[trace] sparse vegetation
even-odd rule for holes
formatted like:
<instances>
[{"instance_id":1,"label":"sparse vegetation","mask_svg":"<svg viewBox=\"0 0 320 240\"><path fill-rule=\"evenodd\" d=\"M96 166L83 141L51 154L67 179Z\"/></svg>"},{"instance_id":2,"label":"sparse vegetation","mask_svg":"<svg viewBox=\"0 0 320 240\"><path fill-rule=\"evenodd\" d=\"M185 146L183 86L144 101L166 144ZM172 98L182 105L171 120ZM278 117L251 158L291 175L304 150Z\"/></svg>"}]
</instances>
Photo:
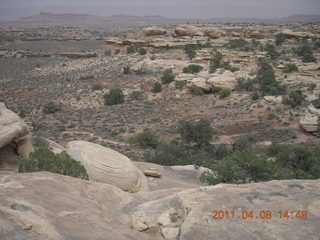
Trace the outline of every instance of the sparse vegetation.
<instances>
[{"instance_id":1,"label":"sparse vegetation","mask_svg":"<svg viewBox=\"0 0 320 240\"><path fill-rule=\"evenodd\" d=\"M214 55L214 56L210 63L210 70L209 68L210 73L212 73L216 72L217 68L219 68L221 65L223 57L222 52L221 54L218 50Z\"/></svg>"},{"instance_id":2,"label":"sparse vegetation","mask_svg":"<svg viewBox=\"0 0 320 240\"><path fill-rule=\"evenodd\" d=\"M320 95L318 95L317 99L313 100L312 103L312 104L315 108L320 109Z\"/></svg>"},{"instance_id":3,"label":"sparse vegetation","mask_svg":"<svg viewBox=\"0 0 320 240\"><path fill-rule=\"evenodd\" d=\"M74 177L89 180L88 175L85 169L80 162L76 161L69 156L66 152L61 152L63 153L56 154L51 151L46 147L40 147L30 154L29 159L22 159L19 164L19 172L31 172L46 171L55 173Z\"/></svg>"},{"instance_id":4,"label":"sparse vegetation","mask_svg":"<svg viewBox=\"0 0 320 240\"><path fill-rule=\"evenodd\" d=\"M162 92L162 84L159 82L155 82L153 86L152 92L157 93Z\"/></svg>"},{"instance_id":5,"label":"sparse vegetation","mask_svg":"<svg viewBox=\"0 0 320 240\"><path fill-rule=\"evenodd\" d=\"M193 64L192 64L188 66L183 68L183 73L192 73L190 74L199 73L203 68L203 67L199 65Z\"/></svg>"},{"instance_id":6,"label":"sparse vegetation","mask_svg":"<svg viewBox=\"0 0 320 240\"><path fill-rule=\"evenodd\" d=\"M279 46L283 44L286 40L286 38L284 34L280 33L276 35L276 39L275 42L277 46Z\"/></svg>"},{"instance_id":7,"label":"sparse vegetation","mask_svg":"<svg viewBox=\"0 0 320 240\"><path fill-rule=\"evenodd\" d=\"M166 70L162 73L161 80L162 84L168 84L174 81L175 77L175 76L172 71L172 69L168 69Z\"/></svg>"},{"instance_id":8,"label":"sparse vegetation","mask_svg":"<svg viewBox=\"0 0 320 240\"><path fill-rule=\"evenodd\" d=\"M146 55L147 51L145 48L139 48L138 51L139 54L142 55Z\"/></svg>"},{"instance_id":9,"label":"sparse vegetation","mask_svg":"<svg viewBox=\"0 0 320 240\"><path fill-rule=\"evenodd\" d=\"M122 90L119 88L114 88L110 90L108 94L107 92L104 96L106 106L107 105L115 105L124 103L124 96Z\"/></svg>"},{"instance_id":10,"label":"sparse vegetation","mask_svg":"<svg viewBox=\"0 0 320 240\"><path fill-rule=\"evenodd\" d=\"M227 88L224 88L220 90L218 94L219 94L219 98L222 99L227 97L230 96L231 92L231 90Z\"/></svg>"},{"instance_id":11,"label":"sparse vegetation","mask_svg":"<svg viewBox=\"0 0 320 240\"><path fill-rule=\"evenodd\" d=\"M156 135L153 131L149 130L146 130L142 132L130 137L128 140L129 143L140 147L143 148L151 148L156 149L157 147L160 143L160 137Z\"/></svg>"},{"instance_id":12,"label":"sparse vegetation","mask_svg":"<svg viewBox=\"0 0 320 240\"><path fill-rule=\"evenodd\" d=\"M304 101L306 97L302 92L301 90L297 90L293 91L290 91L288 95L284 98L284 103L289 105L293 107L301 105Z\"/></svg>"},{"instance_id":13,"label":"sparse vegetation","mask_svg":"<svg viewBox=\"0 0 320 240\"><path fill-rule=\"evenodd\" d=\"M295 71L298 71L298 66L297 68L296 64L292 63L294 64L286 64L284 69L283 72L286 73L291 73Z\"/></svg>"},{"instance_id":14,"label":"sparse vegetation","mask_svg":"<svg viewBox=\"0 0 320 240\"><path fill-rule=\"evenodd\" d=\"M46 103L43 107L43 109L42 107L43 113L47 114L51 114L62 110L62 106L61 104L57 104L51 101L51 102Z\"/></svg>"}]
</instances>

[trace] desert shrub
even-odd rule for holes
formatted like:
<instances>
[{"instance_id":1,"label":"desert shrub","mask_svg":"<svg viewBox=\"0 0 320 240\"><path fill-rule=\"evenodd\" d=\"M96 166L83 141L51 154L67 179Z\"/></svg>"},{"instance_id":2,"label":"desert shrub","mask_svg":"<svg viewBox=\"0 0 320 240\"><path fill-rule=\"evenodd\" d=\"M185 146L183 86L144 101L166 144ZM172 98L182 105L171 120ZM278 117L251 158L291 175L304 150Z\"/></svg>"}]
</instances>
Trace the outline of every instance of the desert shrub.
<instances>
[{"instance_id":1,"label":"desert shrub","mask_svg":"<svg viewBox=\"0 0 320 240\"><path fill-rule=\"evenodd\" d=\"M204 95L204 91L200 88L195 87L191 89L190 90L191 94L195 96L203 96Z\"/></svg>"},{"instance_id":2,"label":"desert shrub","mask_svg":"<svg viewBox=\"0 0 320 240\"><path fill-rule=\"evenodd\" d=\"M283 72L286 73L290 73L296 71L298 71L298 66L297 68L296 64L292 63L294 64L286 64L284 69Z\"/></svg>"},{"instance_id":3,"label":"desert shrub","mask_svg":"<svg viewBox=\"0 0 320 240\"><path fill-rule=\"evenodd\" d=\"M136 50L134 46L132 45L131 45L127 47L127 54L132 54L136 52Z\"/></svg>"},{"instance_id":4,"label":"desert shrub","mask_svg":"<svg viewBox=\"0 0 320 240\"><path fill-rule=\"evenodd\" d=\"M210 65L209 69L210 73L212 73L216 72L217 68L221 67L221 63L222 63L223 56L221 52L217 51L214 55L212 60L210 61Z\"/></svg>"},{"instance_id":5,"label":"desert shrub","mask_svg":"<svg viewBox=\"0 0 320 240\"><path fill-rule=\"evenodd\" d=\"M198 73L204 68L201 66L196 64L192 64L188 66L183 68L183 73L190 73L195 74L193 73Z\"/></svg>"},{"instance_id":6,"label":"desert shrub","mask_svg":"<svg viewBox=\"0 0 320 240\"><path fill-rule=\"evenodd\" d=\"M185 53L186 53L190 60L194 59L196 55L197 46L193 45L185 45L184 48Z\"/></svg>"},{"instance_id":7,"label":"desert shrub","mask_svg":"<svg viewBox=\"0 0 320 240\"><path fill-rule=\"evenodd\" d=\"M161 82L164 84L168 84L174 81L175 77L175 76L172 71L172 69L169 69L165 70L162 74L161 78Z\"/></svg>"},{"instance_id":8,"label":"desert shrub","mask_svg":"<svg viewBox=\"0 0 320 240\"><path fill-rule=\"evenodd\" d=\"M46 103L43 107L42 109L43 113L47 114L51 114L62 110L62 106L61 104L57 104L51 101L51 102Z\"/></svg>"},{"instance_id":9,"label":"desert shrub","mask_svg":"<svg viewBox=\"0 0 320 240\"><path fill-rule=\"evenodd\" d=\"M257 141L254 135L250 135L244 135L236 138L233 143L232 145L231 152L241 151L247 149L252 149L252 147L256 142Z\"/></svg>"},{"instance_id":10,"label":"desert shrub","mask_svg":"<svg viewBox=\"0 0 320 240\"><path fill-rule=\"evenodd\" d=\"M264 156L259 156L255 154L252 150L246 149L242 151L238 151L231 155L226 157L221 161L212 167L213 174L206 172L200 178L202 181L212 185L220 183L227 183L240 184L254 182L266 181L277 178L277 166L275 162L270 161Z\"/></svg>"},{"instance_id":11,"label":"desert shrub","mask_svg":"<svg viewBox=\"0 0 320 240\"><path fill-rule=\"evenodd\" d=\"M238 79L237 80L237 84L236 89L238 90L253 91L254 89L254 80L245 78L240 78Z\"/></svg>"},{"instance_id":12,"label":"desert shrub","mask_svg":"<svg viewBox=\"0 0 320 240\"><path fill-rule=\"evenodd\" d=\"M283 101L284 103L289 105L293 107L301 105L304 101L306 97L302 92L301 90L295 90L290 92L289 93L286 97L285 97Z\"/></svg>"},{"instance_id":13,"label":"desert shrub","mask_svg":"<svg viewBox=\"0 0 320 240\"><path fill-rule=\"evenodd\" d=\"M156 56L152 55L150 58L150 60L155 60L156 58Z\"/></svg>"},{"instance_id":14,"label":"desert shrub","mask_svg":"<svg viewBox=\"0 0 320 240\"><path fill-rule=\"evenodd\" d=\"M157 93L162 92L162 84L159 82L155 82L153 86L152 92Z\"/></svg>"},{"instance_id":15,"label":"desert shrub","mask_svg":"<svg viewBox=\"0 0 320 240\"><path fill-rule=\"evenodd\" d=\"M284 178L289 179L316 179L320 178L320 148L312 148L307 146L281 145L273 144L269 147L268 152L269 156L274 157L279 165L284 169L285 173Z\"/></svg>"},{"instance_id":16,"label":"desert shrub","mask_svg":"<svg viewBox=\"0 0 320 240\"><path fill-rule=\"evenodd\" d=\"M272 43L267 43L265 47L265 50L270 57L271 59L275 59L279 57L280 55L276 50L275 45L271 44Z\"/></svg>"},{"instance_id":17,"label":"desert shrub","mask_svg":"<svg viewBox=\"0 0 320 240\"><path fill-rule=\"evenodd\" d=\"M261 97L260 96L258 92L254 92L252 96L252 100L257 100Z\"/></svg>"},{"instance_id":18,"label":"desert shrub","mask_svg":"<svg viewBox=\"0 0 320 240\"><path fill-rule=\"evenodd\" d=\"M40 147L30 154L29 159L22 159L19 164L19 172L31 172L46 171L55 173L74 177L84 179L88 179L87 173L85 169L80 162L76 161L69 156L66 152L61 152L63 153L56 154L51 151L46 147Z\"/></svg>"},{"instance_id":19,"label":"desert shrub","mask_svg":"<svg viewBox=\"0 0 320 240\"><path fill-rule=\"evenodd\" d=\"M144 161L154 163L167 166L180 165L206 165L205 162L207 156L205 152L197 149L190 148L190 147L174 141L169 143L163 142L154 150L146 152L144 156Z\"/></svg>"},{"instance_id":20,"label":"desert shrub","mask_svg":"<svg viewBox=\"0 0 320 240\"><path fill-rule=\"evenodd\" d=\"M145 48L139 48L138 51L139 54L142 55L146 55L147 51Z\"/></svg>"},{"instance_id":21,"label":"desert shrub","mask_svg":"<svg viewBox=\"0 0 320 240\"><path fill-rule=\"evenodd\" d=\"M196 122L193 122L185 120L180 121L178 125L178 132L180 135L184 143L189 144L196 144L196 146L204 146L209 145L210 142L215 132L210 125L209 121L205 119L202 119Z\"/></svg>"},{"instance_id":22,"label":"desert shrub","mask_svg":"<svg viewBox=\"0 0 320 240\"><path fill-rule=\"evenodd\" d=\"M227 70L231 70L229 71L234 72L241 70L239 68L234 66L230 66Z\"/></svg>"},{"instance_id":23,"label":"desert shrub","mask_svg":"<svg viewBox=\"0 0 320 240\"><path fill-rule=\"evenodd\" d=\"M126 66L123 68L123 72L125 75L130 74L130 67L129 66Z\"/></svg>"},{"instance_id":24,"label":"desert shrub","mask_svg":"<svg viewBox=\"0 0 320 240\"><path fill-rule=\"evenodd\" d=\"M107 92L104 96L106 106L107 105L113 105L120 104L124 103L124 95L121 89L119 88L114 88L110 90L108 94Z\"/></svg>"},{"instance_id":25,"label":"desert shrub","mask_svg":"<svg viewBox=\"0 0 320 240\"><path fill-rule=\"evenodd\" d=\"M246 47L247 47L248 43L247 41L241 38L237 39L233 39L229 40L229 42L224 46L230 49L242 48L242 49Z\"/></svg>"},{"instance_id":26,"label":"desert shrub","mask_svg":"<svg viewBox=\"0 0 320 240\"><path fill-rule=\"evenodd\" d=\"M86 80L93 79L96 77L93 75L87 75L85 76L79 76L81 77L78 79L82 80Z\"/></svg>"},{"instance_id":27,"label":"desert shrub","mask_svg":"<svg viewBox=\"0 0 320 240\"><path fill-rule=\"evenodd\" d=\"M280 82L276 80L274 71L270 64L265 60L263 59L259 61L259 65L260 67L257 74L256 81L259 84L261 92L265 94L272 95L281 95L285 93L286 91L286 86L281 84Z\"/></svg>"},{"instance_id":28,"label":"desert shrub","mask_svg":"<svg viewBox=\"0 0 320 240\"><path fill-rule=\"evenodd\" d=\"M320 95L318 95L318 98L312 101L312 104L315 108L320 109Z\"/></svg>"},{"instance_id":29,"label":"desert shrub","mask_svg":"<svg viewBox=\"0 0 320 240\"><path fill-rule=\"evenodd\" d=\"M278 46L282 45L285 41L286 39L285 35L281 33L277 34L276 37L275 42L277 46Z\"/></svg>"},{"instance_id":30,"label":"desert shrub","mask_svg":"<svg viewBox=\"0 0 320 240\"><path fill-rule=\"evenodd\" d=\"M175 83L175 88L181 90L182 90L185 85L185 82L181 80L176 80Z\"/></svg>"},{"instance_id":31,"label":"desert shrub","mask_svg":"<svg viewBox=\"0 0 320 240\"><path fill-rule=\"evenodd\" d=\"M103 89L103 85L99 83L94 84L92 85L92 89L93 91L102 90Z\"/></svg>"},{"instance_id":32,"label":"desert shrub","mask_svg":"<svg viewBox=\"0 0 320 240\"><path fill-rule=\"evenodd\" d=\"M146 130L142 132L130 137L128 140L129 143L140 147L143 148L151 148L156 149L160 142L160 137L150 130Z\"/></svg>"},{"instance_id":33,"label":"desert shrub","mask_svg":"<svg viewBox=\"0 0 320 240\"><path fill-rule=\"evenodd\" d=\"M224 88L222 89L218 92L220 100L221 99L225 98L229 96L230 96L231 92L231 90L227 88Z\"/></svg>"},{"instance_id":34,"label":"desert shrub","mask_svg":"<svg viewBox=\"0 0 320 240\"><path fill-rule=\"evenodd\" d=\"M314 57L313 52L311 46L304 44L306 45L304 45L300 47L299 47L294 51L297 55L302 57L302 61L305 62L316 62L316 58Z\"/></svg>"},{"instance_id":35,"label":"desert shrub","mask_svg":"<svg viewBox=\"0 0 320 240\"><path fill-rule=\"evenodd\" d=\"M267 119L270 120L278 119L278 117L275 113L271 112L269 114L268 112Z\"/></svg>"},{"instance_id":36,"label":"desert shrub","mask_svg":"<svg viewBox=\"0 0 320 240\"><path fill-rule=\"evenodd\" d=\"M143 92L141 91L134 91L130 93L129 96L130 98L135 100L139 100L143 98Z\"/></svg>"}]
</instances>

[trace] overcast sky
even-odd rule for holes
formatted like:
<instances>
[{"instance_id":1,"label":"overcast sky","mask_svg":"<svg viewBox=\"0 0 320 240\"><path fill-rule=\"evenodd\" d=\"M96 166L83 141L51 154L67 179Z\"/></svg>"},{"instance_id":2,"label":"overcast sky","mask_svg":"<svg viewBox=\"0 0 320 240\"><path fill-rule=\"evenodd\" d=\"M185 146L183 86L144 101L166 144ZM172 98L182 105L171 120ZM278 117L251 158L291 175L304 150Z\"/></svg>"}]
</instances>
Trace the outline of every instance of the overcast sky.
<instances>
[{"instance_id":1,"label":"overcast sky","mask_svg":"<svg viewBox=\"0 0 320 240\"><path fill-rule=\"evenodd\" d=\"M168 17L181 18L199 18L232 17L247 17L270 18L278 18L295 14L320 14L320 0L0 0L0 20L11 20L26 16L35 15L42 11L57 13L83 13L106 16L116 14L147 15L160 15Z\"/></svg>"}]
</instances>

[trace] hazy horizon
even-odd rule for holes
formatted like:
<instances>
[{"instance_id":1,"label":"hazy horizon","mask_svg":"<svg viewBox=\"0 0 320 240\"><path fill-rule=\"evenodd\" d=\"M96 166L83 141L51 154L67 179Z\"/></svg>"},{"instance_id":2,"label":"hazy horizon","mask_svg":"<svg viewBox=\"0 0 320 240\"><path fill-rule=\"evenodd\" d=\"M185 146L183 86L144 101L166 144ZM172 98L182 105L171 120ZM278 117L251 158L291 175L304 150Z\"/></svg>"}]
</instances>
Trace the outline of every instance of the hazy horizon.
<instances>
[{"instance_id":1,"label":"hazy horizon","mask_svg":"<svg viewBox=\"0 0 320 240\"><path fill-rule=\"evenodd\" d=\"M72 0L66 1L58 0L54 1L46 0L0 0L0 21L13 20L23 17L39 14L41 12L64 13L89 14L104 16L108 16L118 14L124 14L140 16L153 15L159 15L174 18L206 18L229 17L254 18L279 18L297 14L316 15L320 14L320 0L269 0L268 2L256 0L171 0L162 0L161 2L154 0L93 0L89 1L85 0Z\"/></svg>"}]
</instances>

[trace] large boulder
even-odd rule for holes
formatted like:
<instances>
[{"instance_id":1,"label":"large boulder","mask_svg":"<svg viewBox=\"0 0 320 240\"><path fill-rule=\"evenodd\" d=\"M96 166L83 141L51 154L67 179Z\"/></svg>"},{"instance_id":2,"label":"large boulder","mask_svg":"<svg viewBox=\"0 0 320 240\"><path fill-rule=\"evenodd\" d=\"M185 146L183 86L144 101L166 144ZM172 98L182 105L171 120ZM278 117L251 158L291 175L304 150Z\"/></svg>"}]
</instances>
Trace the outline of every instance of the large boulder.
<instances>
[{"instance_id":1,"label":"large boulder","mask_svg":"<svg viewBox=\"0 0 320 240\"><path fill-rule=\"evenodd\" d=\"M100 182L107 183L120 188L125 191L132 192L137 192L141 190L147 190L147 185L146 178L140 170L132 164L131 160L125 156L109 148L104 147L100 145L80 140L81 141L72 141L68 143L68 152L70 156L76 160L81 162L87 171L90 180Z\"/></svg>"},{"instance_id":2,"label":"large boulder","mask_svg":"<svg viewBox=\"0 0 320 240\"><path fill-rule=\"evenodd\" d=\"M279 33L283 34L286 38L290 39L294 38L298 38L307 36L311 37L316 35L313 34L308 32L295 32L290 29L284 29L283 31L279 32Z\"/></svg>"},{"instance_id":3,"label":"large boulder","mask_svg":"<svg viewBox=\"0 0 320 240\"><path fill-rule=\"evenodd\" d=\"M161 27L157 26L151 26L153 27L148 27L143 30L144 34L147 36L162 36L166 34L167 32L167 30Z\"/></svg>"},{"instance_id":4,"label":"large boulder","mask_svg":"<svg viewBox=\"0 0 320 240\"><path fill-rule=\"evenodd\" d=\"M213 91L218 91L224 88L233 89L235 88L237 84L236 76L233 72L226 70L228 71L224 71L222 74L218 74L214 76L207 81L212 87Z\"/></svg>"},{"instance_id":5,"label":"large boulder","mask_svg":"<svg viewBox=\"0 0 320 240\"><path fill-rule=\"evenodd\" d=\"M218 28L212 27L208 28L207 27L204 31L204 35L212 39L216 39L222 36L225 36L226 34L226 32Z\"/></svg>"},{"instance_id":6,"label":"large boulder","mask_svg":"<svg viewBox=\"0 0 320 240\"><path fill-rule=\"evenodd\" d=\"M10 110L6 108L4 104L0 102L0 148L1 148L10 143L14 140L17 140L22 137L28 134L29 133L29 129L25 122L15 113Z\"/></svg>"},{"instance_id":7,"label":"large boulder","mask_svg":"<svg viewBox=\"0 0 320 240\"><path fill-rule=\"evenodd\" d=\"M185 25L180 25L176 27L175 31L176 35L180 37L187 36L203 36L203 34L204 34L202 29L198 27L191 25L183 24Z\"/></svg>"}]
</instances>

